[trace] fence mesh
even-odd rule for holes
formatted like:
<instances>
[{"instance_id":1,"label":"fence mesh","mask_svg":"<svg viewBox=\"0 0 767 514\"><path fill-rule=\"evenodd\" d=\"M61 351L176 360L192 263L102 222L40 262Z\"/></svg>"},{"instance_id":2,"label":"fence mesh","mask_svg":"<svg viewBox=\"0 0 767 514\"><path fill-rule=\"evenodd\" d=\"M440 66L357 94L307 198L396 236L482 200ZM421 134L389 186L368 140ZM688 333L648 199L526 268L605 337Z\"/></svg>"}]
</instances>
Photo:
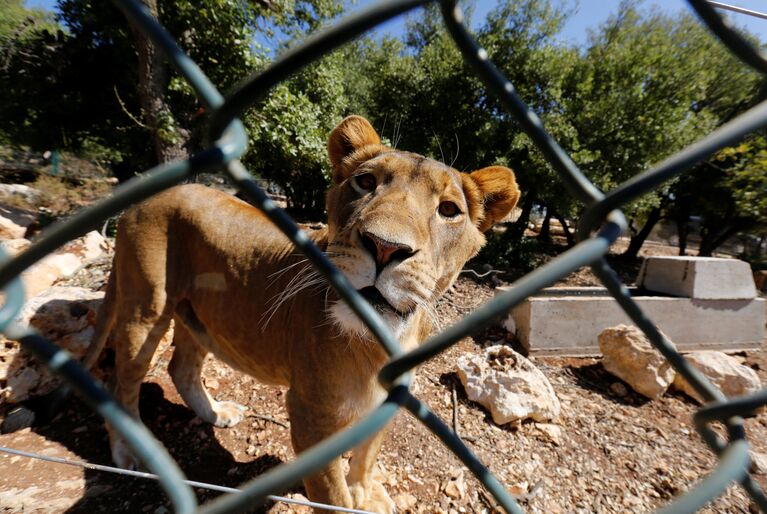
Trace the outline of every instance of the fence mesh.
<instances>
[{"instance_id":1,"label":"fence mesh","mask_svg":"<svg viewBox=\"0 0 767 514\"><path fill-rule=\"evenodd\" d=\"M523 512L499 481L427 406L410 393L410 370L492 321L543 288L584 266L589 265L629 316L671 364L707 402L694 416L695 427L720 461L703 480L659 512L668 513L692 513L721 494L730 483L739 482L762 512L767 512L767 497L749 474L748 445L742 421L767 403L767 389L746 397L728 399L680 355L639 308L604 257L627 225L619 207L647 192L751 132L767 126L767 102L763 102L667 160L605 194L597 189L546 131L537 115L518 97L514 87L492 63L463 25L463 15L455 0L440 0L444 23L463 56L492 93L498 96L563 180L570 192L586 207L579 229L579 244L515 283L513 289L499 296L406 354L378 315L285 212L275 206L238 160L247 147L247 136L237 117L272 87L320 57L384 21L430 0L384 0L313 36L240 85L226 100L141 3L135 0L114 0L131 22L142 28L195 90L202 104L211 112L210 146L185 160L157 166L116 189L112 198L85 209L66 221L53 226L24 252L10 260L1 254L0 284L7 298L0 311L0 330L48 365L119 431L147 468L157 474L177 513L240 513L324 467L331 460L361 443L386 425L402 406L425 425L462 461L507 512ZM361 319L391 357L378 376L388 393L386 400L358 423L244 485L242 493L224 495L201 507L175 462L142 424L128 415L101 385L69 355L29 329L13 323L25 300L19 274L67 241L84 234L131 205L199 173L221 170L253 204L260 208L309 259ZM761 73L767 74L767 58L724 20L706 0L688 0L704 22L738 58ZM717 421L726 427L727 439L718 436L710 426Z\"/></svg>"}]
</instances>

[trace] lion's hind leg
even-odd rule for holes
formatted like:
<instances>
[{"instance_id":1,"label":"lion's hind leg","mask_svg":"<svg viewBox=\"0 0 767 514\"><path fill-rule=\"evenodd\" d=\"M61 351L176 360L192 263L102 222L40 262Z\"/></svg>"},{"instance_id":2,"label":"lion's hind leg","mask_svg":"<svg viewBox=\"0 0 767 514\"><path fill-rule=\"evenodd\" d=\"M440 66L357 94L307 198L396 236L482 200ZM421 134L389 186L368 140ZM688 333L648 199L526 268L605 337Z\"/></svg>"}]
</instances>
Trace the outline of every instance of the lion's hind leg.
<instances>
[{"instance_id":1,"label":"lion's hind leg","mask_svg":"<svg viewBox=\"0 0 767 514\"><path fill-rule=\"evenodd\" d=\"M204 360L207 352L199 340L210 337L206 330L197 322L190 322L189 317L184 314L184 306L180 305L176 319L174 337L174 352L169 367L169 372L177 390L188 406L202 419L218 427L230 427L238 423L243 419L246 407L230 401L217 401L212 398L202 382L201 373Z\"/></svg>"},{"instance_id":2,"label":"lion's hind leg","mask_svg":"<svg viewBox=\"0 0 767 514\"><path fill-rule=\"evenodd\" d=\"M126 313L124 309L117 317L112 335L119 344L115 345L116 354L114 384L114 395L131 415L140 420L139 397L140 388L148 370L153 356L160 341L167 331L170 323L170 314L163 313L147 314L139 307L132 313ZM124 440L107 424L113 461L122 468L131 469L138 469L138 463Z\"/></svg>"}]
</instances>

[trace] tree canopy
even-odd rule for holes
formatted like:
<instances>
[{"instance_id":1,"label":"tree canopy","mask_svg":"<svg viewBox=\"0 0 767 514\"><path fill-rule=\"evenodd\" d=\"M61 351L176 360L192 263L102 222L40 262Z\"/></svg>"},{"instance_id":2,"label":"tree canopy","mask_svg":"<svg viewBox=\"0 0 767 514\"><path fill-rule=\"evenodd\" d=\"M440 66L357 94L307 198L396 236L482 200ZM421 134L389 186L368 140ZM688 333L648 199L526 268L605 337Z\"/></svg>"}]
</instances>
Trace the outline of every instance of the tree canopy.
<instances>
[{"instance_id":1,"label":"tree canopy","mask_svg":"<svg viewBox=\"0 0 767 514\"><path fill-rule=\"evenodd\" d=\"M505 0L475 25L477 38L552 134L598 187L607 190L642 172L746 110L759 99L760 77L739 62L690 15L664 15L624 1L608 20L593 29L586 45L563 44L559 34L575 3L546 0ZM505 164L515 169L524 194L521 222L507 230L506 246L518 241L534 206L572 226L584 207L575 201L517 123L469 70L444 28L436 4L411 14L403 37L367 36L341 48L275 88L243 116L252 143L244 161L254 173L279 185L286 193L292 209L316 216L322 209L328 170L325 148L327 134L343 116L354 113L367 116L390 144L439 159L467 171L491 164ZM199 147L207 118L187 84L171 71L160 77L158 93L167 108L153 120L139 92L141 44L121 15L109 2L59 0L57 17L24 8L20 0L4 3L0 34L1 139L42 149L59 148L89 153L109 162L117 174L126 178L160 159L146 141L179 145L187 152ZM157 17L218 87L225 92L246 76L266 67L272 58L341 13L345 5L337 0L202 0L166 0L155 3ZM630 253L637 251L653 224L664 218L685 222L692 216L702 217L705 253L736 233L760 231L765 222L764 201L765 139L756 135L699 166L695 174L667 184L626 207L634 238ZM262 41L278 34L280 42L267 48Z\"/></svg>"}]
</instances>

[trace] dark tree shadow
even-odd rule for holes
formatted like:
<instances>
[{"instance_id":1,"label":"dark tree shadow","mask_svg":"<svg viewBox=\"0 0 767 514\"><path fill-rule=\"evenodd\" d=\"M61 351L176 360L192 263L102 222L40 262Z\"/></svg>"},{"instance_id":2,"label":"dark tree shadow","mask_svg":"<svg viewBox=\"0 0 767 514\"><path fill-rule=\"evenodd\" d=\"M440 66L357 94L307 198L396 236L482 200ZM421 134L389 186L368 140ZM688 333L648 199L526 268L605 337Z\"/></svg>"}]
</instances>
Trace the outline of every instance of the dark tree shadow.
<instances>
[{"instance_id":1,"label":"dark tree shadow","mask_svg":"<svg viewBox=\"0 0 767 514\"><path fill-rule=\"evenodd\" d=\"M607 372L600 363L595 363L582 366L576 366L570 365L565 368L576 380L576 384L585 389L593 392L612 402L622 405L638 407L644 405L651 400L633 391L629 385ZM610 386L617 382L624 384L628 393L622 397L618 396L610 391Z\"/></svg>"},{"instance_id":2,"label":"dark tree shadow","mask_svg":"<svg viewBox=\"0 0 767 514\"><path fill-rule=\"evenodd\" d=\"M167 449L189 480L231 487L235 487L281 464L283 460L271 454L263 455L250 462L238 462L216 439L212 425L201 421L188 407L167 401L159 384L144 383L140 395L142 419L153 434ZM174 511L163 490L156 481L85 469L86 490L82 498L66 512L71 514L163 512L162 505L170 512ZM107 433L101 418L78 399L71 397L64 403L60 414L51 421L32 429L48 440L55 441L77 455L78 459L86 462L112 466ZM221 494L213 491L195 489L199 503L203 503ZM267 504L249 511L258 513L265 512L271 505ZM290 492L301 492L298 487Z\"/></svg>"}]
</instances>

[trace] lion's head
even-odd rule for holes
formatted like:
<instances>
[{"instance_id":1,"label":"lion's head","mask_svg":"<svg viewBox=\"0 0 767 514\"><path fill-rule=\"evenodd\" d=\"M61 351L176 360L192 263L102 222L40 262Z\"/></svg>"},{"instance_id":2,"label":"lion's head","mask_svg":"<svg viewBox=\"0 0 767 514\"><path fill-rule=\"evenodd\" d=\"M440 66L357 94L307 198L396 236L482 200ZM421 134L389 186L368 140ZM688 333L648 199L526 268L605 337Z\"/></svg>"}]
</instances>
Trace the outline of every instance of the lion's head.
<instances>
[{"instance_id":1,"label":"lion's head","mask_svg":"<svg viewBox=\"0 0 767 514\"><path fill-rule=\"evenodd\" d=\"M342 121L330 135L328 148L332 171L332 184L327 196L328 218L328 255L337 267L345 273L353 285L380 312L397 336L401 335L416 311L430 312L436 299L450 287L466 261L477 253L485 241L483 232L508 214L515 207L520 195L512 170L495 165L465 174L437 161L413 153L396 150L382 145L379 136L367 120L358 116L350 116ZM346 304L338 300L330 308L331 317L344 331L364 335L365 328Z\"/></svg>"}]
</instances>

